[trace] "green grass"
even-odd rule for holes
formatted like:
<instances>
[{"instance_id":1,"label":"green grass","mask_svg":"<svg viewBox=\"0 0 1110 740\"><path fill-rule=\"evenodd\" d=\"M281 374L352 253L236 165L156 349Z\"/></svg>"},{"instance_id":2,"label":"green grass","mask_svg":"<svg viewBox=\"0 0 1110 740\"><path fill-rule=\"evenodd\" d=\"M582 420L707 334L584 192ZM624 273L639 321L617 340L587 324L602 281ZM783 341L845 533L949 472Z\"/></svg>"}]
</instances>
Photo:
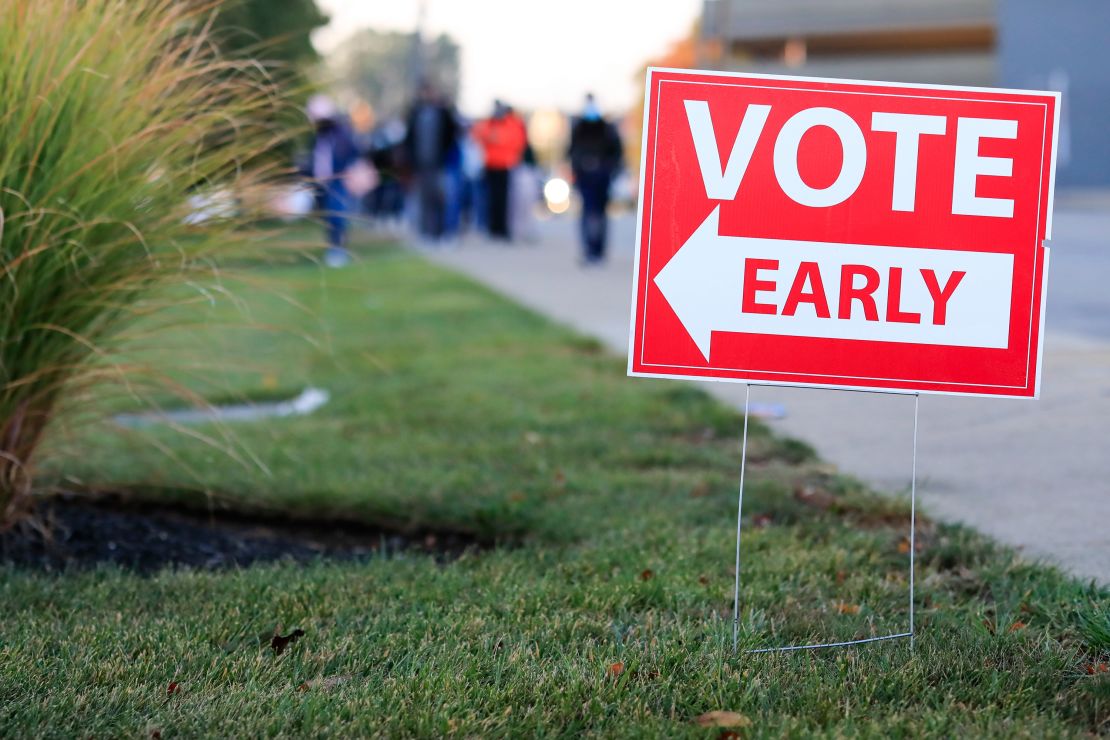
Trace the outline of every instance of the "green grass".
<instances>
[{"instance_id":1,"label":"green grass","mask_svg":"<svg viewBox=\"0 0 1110 740\"><path fill-rule=\"evenodd\" d=\"M924 525L920 537L916 653L904 641L809 654L731 655L735 487L740 419L693 387L624 377L622 363L581 338L400 250L375 249L356 268L328 272L304 265L258 272L266 289L239 288L240 306L215 305L201 323L165 343L179 381L208 397L254 397L311 384L333 392L333 401L314 416L233 427L234 444L224 450L171 430L118 431L109 422L75 430L53 448L52 464L41 474L61 487L124 488L187 500L468 532L497 546L448 564L409 554L360 564L286 564L229 572L164 571L151 578L105 569L54 576L0 568L0 736L491 736L567 735L718 737L723 728L700 728L694 718L713 709L742 713L744 736L1075 736L1108 730L1110 675L1099 669L1110 658L1110 594L1021 560L966 528ZM806 640L836 640L904 630L906 622L906 504L873 496L814 460L807 446L773 437L756 423L750 441L741 641L747 648ZM800 503L792 492L805 484L834 497L826 509ZM275 628L307 635L276 656L267 645ZM193 360L225 359L207 378L187 369ZM274 325L291 329L274 332L236 328L237 323ZM233 439L220 429L199 429L214 440Z\"/></svg>"}]
</instances>

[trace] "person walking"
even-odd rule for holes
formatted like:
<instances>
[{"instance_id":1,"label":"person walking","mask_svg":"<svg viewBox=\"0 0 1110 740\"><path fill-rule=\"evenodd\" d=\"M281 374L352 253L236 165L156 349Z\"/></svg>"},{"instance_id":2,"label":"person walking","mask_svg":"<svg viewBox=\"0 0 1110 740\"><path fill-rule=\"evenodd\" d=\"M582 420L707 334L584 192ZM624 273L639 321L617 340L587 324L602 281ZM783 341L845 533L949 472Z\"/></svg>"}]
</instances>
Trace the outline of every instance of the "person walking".
<instances>
[{"instance_id":1,"label":"person walking","mask_svg":"<svg viewBox=\"0 0 1110 740\"><path fill-rule=\"evenodd\" d=\"M325 263L330 267L342 267L350 262L350 256L346 248L348 214L352 207L350 194L345 183L345 175L358 159L358 153L352 136L333 101L325 95L315 95L307 102L306 113L315 128L308 161L302 173L313 179L316 200L316 211L324 218L328 246L325 255Z\"/></svg>"},{"instance_id":2,"label":"person walking","mask_svg":"<svg viewBox=\"0 0 1110 740\"><path fill-rule=\"evenodd\" d=\"M509 223L509 205L510 179L512 171L521 161L526 144L526 134L523 120L501 101L495 101L493 114L490 118L480 121L473 127L472 134L483 150L485 167L484 182L484 192L487 208L486 224L491 238L507 240L511 238Z\"/></svg>"},{"instance_id":3,"label":"person walking","mask_svg":"<svg viewBox=\"0 0 1110 740\"><path fill-rule=\"evenodd\" d=\"M607 235L607 211L612 181L621 164L623 155L620 137L615 126L602 117L593 95L588 94L582 114L573 124L568 154L576 187L582 200L581 223L581 236L583 244L583 265L601 264L605 258Z\"/></svg>"},{"instance_id":4,"label":"person walking","mask_svg":"<svg viewBox=\"0 0 1110 740\"><path fill-rule=\"evenodd\" d=\"M424 82L420 88L419 97L408 114L405 149L412 171L417 204L417 232L424 239L435 243L446 235L449 188L447 169L449 163L458 159L457 143L458 133L457 119L451 107L445 103L432 83Z\"/></svg>"}]
</instances>

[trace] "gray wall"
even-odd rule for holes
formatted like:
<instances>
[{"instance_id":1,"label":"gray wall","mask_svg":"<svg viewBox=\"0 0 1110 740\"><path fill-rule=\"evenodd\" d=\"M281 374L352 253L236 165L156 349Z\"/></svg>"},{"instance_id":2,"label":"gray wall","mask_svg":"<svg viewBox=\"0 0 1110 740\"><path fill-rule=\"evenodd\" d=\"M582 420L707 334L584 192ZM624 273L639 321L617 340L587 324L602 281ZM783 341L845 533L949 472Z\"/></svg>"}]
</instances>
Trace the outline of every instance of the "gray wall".
<instances>
[{"instance_id":1,"label":"gray wall","mask_svg":"<svg viewBox=\"0 0 1110 740\"><path fill-rule=\"evenodd\" d=\"M713 29L715 34L730 38L800 37L809 35L914 28L938 28L994 22L996 0L706 0L703 12L706 26Z\"/></svg>"},{"instance_id":2,"label":"gray wall","mask_svg":"<svg viewBox=\"0 0 1110 740\"><path fill-rule=\"evenodd\" d=\"M1059 90L1064 93L1057 165L1057 187L1110 187L1110 0L999 0L999 60L1000 84L1009 87Z\"/></svg>"}]
</instances>

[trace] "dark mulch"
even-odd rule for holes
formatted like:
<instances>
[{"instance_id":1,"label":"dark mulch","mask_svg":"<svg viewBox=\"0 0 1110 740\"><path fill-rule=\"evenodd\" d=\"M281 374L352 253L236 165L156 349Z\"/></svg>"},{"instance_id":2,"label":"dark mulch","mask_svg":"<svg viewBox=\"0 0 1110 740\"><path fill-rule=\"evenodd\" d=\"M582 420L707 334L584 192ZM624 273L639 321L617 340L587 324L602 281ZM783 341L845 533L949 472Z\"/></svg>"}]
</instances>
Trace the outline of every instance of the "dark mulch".
<instances>
[{"instance_id":1,"label":"dark mulch","mask_svg":"<svg viewBox=\"0 0 1110 740\"><path fill-rule=\"evenodd\" d=\"M90 497L66 495L40 501L30 517L0 535L0 562L35 570L56 571L110 564L146 574L171 566L207 569L222 569L284 559L305 562L322 558L352 560L412 553L431 554L442 559L452 559L478 544L466 534L434 532L404 533L349 522L295 520L270 517L254 517L232 512L202 512L180 507L140 503L119 497Z\"/></svg>"}]
</instances>

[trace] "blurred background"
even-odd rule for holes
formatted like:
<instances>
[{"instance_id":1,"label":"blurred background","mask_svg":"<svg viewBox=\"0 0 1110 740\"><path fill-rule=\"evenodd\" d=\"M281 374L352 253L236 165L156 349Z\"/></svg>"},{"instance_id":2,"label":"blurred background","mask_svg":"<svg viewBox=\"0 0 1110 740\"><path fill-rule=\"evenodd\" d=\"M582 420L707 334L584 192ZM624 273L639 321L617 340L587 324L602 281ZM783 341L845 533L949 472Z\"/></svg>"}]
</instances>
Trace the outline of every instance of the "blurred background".
<instances>
[{"instance_id":1,"label":"blurred background","mask_svg":"<svg viewBox=\"0 0 1110 740\"><path fill-rule=\"evenodd\" d=\"M1110 142L1104 132L1110 117L1110 68L1103 30L1110 27L1110 6L1097 0L1071 0L1049 4L1026 0L684 0L657 3L568 1L558 5L480 0L466 3L420 0L376 4L351 0L294 0L266 3L234 3L220 20L227 27L292 66L332 101L373 171L364 176L350 211L380 226L414 231L426 244L452 240L469 232L488 234L491 207L511 241L537 242L540 235L533 217L578 211L579 203L619 211L635 202L644 69L649 65L844 78L1055 90L1063 93L1057 184L1064 204L1105 201L1110 187ZM588 112L612 124L623 150L619 160L604 157L609 183L603 196L574 188L573 125ZM492 205L485 171L491 146L473 127L503 110L511 112L526 134L522 147L507 154L508 183L495 180ZM416 140L439 132L412 128L423 97L452 113L451 144L417 162ZM305 195L279 206L294 215L310 209ZM426 175L431 167L438 174L434 188Z\"/></svg>"},{"instance_id":2,"label":"blurred background","mask_svg":"<svg viewBox=\"0 0 1110 740\"><path fill-rule=\"evenodd\" d=\"M322 61L311 73L319 88L335 98L375 169L374 185L357 207L362 225L404 235L438 259L624 353L633 251L644 70L648 65L922 83L1043 89L1063 92L1047 325L1044 396L1036 404L939 398L924 403L920 451L926 501L936 511L1092 576L1106 572L1107 535L1090 528L1091 517L1110 518L1110 462L1102 449L1110 410L1110 298L1104 288L1110 265L1106 242L1110 227L1110 5L1102 0L687 0L654 3L606 2L525 3L491 0L457 3L431 0L384 3L318 0L328 18L310 37ZM766 389L755 393L762 411L779 430L812 442L823 457L881 489L900 492L908 485L911 413L902 399L797 389ZM433 163L437 178L429 181L415 164L418 90L422 87L454 117L455 147ZM505 161L483 137L484 122L508 110L517 117L527 136ZM714 395L738 405L744 387L708 383ZM510 173L489 179L491 153Z\"/></svg>"}]
</instances>

